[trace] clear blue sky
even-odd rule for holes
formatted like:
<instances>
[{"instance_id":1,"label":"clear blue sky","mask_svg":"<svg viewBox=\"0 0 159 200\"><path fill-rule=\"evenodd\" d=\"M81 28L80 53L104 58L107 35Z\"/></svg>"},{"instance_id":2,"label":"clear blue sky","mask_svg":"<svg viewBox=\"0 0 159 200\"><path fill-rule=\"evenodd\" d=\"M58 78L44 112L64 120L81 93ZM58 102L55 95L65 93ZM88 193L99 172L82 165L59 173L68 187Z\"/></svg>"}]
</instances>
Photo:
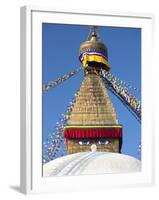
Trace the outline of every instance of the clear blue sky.
<instances>
[{"instance_id":1,"label":"clear blue sky","mask_svg":"<svg viewBox=\"0 0 159 200\"><path fill-rule=\"evenodd\" d=\"M80 67L80 63L78 58L80 43L86 40L89 30L89 26L77 25L51 24L43 24L43 38L42 42L43 48L43 84L55 79ZM136 28L104 27L99 27L98 30L102 42L105 43L108 49L108 57L111 68L111 73L117 76L123 80L134 85L139 88L141 88L141 29ZM79 89L83 79L83 72L81 72L48 92L43 94L43 138L44 140L54 128L62 113L65 113L70 102L75 92ZM138 151L138 146L141 136L141 129L140 125L137 121L122 104L116 97L109 93L115 109L119 123L123 125L123 140L122 153L130 155L140 159ZM136 93L134 94L140 98L140 94Z\"/></svg>"}]
</instances>

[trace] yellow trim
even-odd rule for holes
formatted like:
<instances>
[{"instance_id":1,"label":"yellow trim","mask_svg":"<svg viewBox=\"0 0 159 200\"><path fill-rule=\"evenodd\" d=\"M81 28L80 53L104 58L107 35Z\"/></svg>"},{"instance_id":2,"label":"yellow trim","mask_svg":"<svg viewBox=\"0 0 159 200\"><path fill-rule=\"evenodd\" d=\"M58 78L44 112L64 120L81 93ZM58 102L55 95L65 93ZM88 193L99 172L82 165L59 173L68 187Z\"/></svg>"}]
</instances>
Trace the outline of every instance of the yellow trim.
<instances>
[{"instance_id":1,"label":"yellow trim","mask_svg":"<svg viewBox=\"0 0 159 200\"><path fill-rule=\"evenodd\" d=\"M105 64L108 68L109 66L109 65L108 61L101 56L97 55L84 55L84 58L82 62L82 63L85 67L87 63L87 61L92 62L92 61L99 62Z\"/></svg>"},{"instance_id":2,"label":"yellow trim","mask_svg":"<svg viewBox=\"0 0 159 200\"><path fill-rule=\"evenodd\" d=\"M121 128L123 127L118 125L116 126L65 126L64 129L71 128L93 128L91 129L96 128Z\"/></svg>"}]
</instances>

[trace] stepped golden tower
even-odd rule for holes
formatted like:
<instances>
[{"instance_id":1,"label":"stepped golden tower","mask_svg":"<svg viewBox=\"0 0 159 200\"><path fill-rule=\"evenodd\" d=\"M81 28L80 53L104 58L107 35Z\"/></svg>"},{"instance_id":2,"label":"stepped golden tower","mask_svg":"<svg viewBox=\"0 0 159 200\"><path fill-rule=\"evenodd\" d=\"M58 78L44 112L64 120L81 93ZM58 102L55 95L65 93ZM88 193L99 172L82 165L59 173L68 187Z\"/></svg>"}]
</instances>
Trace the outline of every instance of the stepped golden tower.
<instances>
[{"instance_id":1,"label":"stepped golden tower","mask_svg":"<svg viewBox=\"0 0 159 200\"><path fill-rule=\"evenodd\" d=\"M100 40L96 32L95 28L92 28L88 37L87 41L81 43L80 48L79 58L84 68L84 79L78 92L76 96L74 105L68 117L67 123L68 125L64 127L64 135L66 139L67 149L69 154L80 152L90 151L95 149L95 151L108 152L120 152L122 143L122 126L118 122L116 115L115 110L111 101L109 97L108 92L102 79L102 71L106 72L110 70L110 66L108 62L108 53L107 48Z\"/></svg>"}]
</instances>

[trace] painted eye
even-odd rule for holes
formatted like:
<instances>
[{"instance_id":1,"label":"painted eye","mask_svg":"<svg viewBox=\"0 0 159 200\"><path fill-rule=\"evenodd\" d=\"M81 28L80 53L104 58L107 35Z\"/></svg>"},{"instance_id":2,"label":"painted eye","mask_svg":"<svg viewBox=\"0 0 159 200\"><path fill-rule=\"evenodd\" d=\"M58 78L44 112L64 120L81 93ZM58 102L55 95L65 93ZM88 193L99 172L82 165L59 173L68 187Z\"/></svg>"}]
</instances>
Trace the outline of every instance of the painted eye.
<instances>
[{"instance_id":1,"label":"painted eye","mask_svg":"<svg viewBox=\"0 0 159 200\"><path fill-rule=\"evenodd\" d=\"M105 145L109 144L109 141L107 140L99 140L98 144L99 143L101 145L107 144Z\"/></svg>"},{"instance_id":2,"label":"painted eye","mask_svg":"<svg viewBox=\"0 0 159 200\"><path fill-rule=\"evenodd\" d=\"M82 141L79 141L78 144L81 145L89 145L90 143L90 141L86 140Z\"/></svg>"}]
</instances>

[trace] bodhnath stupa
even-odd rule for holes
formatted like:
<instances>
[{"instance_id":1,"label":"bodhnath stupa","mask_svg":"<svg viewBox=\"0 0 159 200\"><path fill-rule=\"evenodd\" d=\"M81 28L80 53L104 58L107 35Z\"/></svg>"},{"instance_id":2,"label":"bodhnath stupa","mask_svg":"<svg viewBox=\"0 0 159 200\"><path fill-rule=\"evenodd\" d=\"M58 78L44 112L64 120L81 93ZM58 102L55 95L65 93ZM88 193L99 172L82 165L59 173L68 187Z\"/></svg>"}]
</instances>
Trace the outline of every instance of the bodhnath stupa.
<instances>
[{"instance_id":1,"label":"bodhnath stupa","mask_svg":"<svg viewBox=\"0 0 159 200\"><path fill-rule=\"evenodd\" d=\"M73 107L67 116L67 125L64 126L64 137L66 141L66 146L68 155L61 157L47 163L43 167L43 176L50 176L73 175L91 174L110 173L133 172L140 171L141 166L141 162L135 158L121 153L122 141L122 126L118 121L116 113L101 75L110 72L110 66L108 60L108 51L106 46L101 41L96 31L96 27L90 28L90 31L87 40L80 45L79 58L84 70L84 79L76 96Z\"/></svg>"},{"instance_id":2,"label":"bodhnath stupa","mask_svg":"<svg viewBox=\"0 0 159 200\"><path fill-rule=\"evenodd\" d=\"M108 92L102 79L101 80L102 70L108 71L110 70L110 66L108 62L108 55L107 48L99 39L95 30L93 30L90 34L87 41L82 43L80 47L80 53L79 58L81 62L84 67L84 72L85 76L78 93L74 105L67 121L68 125L64 127L64 134L67 141L67 148L69 154L86 151L89 151L92 144L95 144L97 147L97 151L108 152L120 152L121 148L122 140L122 126L118 122L116 115L115 110L109 97Z\"/></svg>"}]
</instances>

